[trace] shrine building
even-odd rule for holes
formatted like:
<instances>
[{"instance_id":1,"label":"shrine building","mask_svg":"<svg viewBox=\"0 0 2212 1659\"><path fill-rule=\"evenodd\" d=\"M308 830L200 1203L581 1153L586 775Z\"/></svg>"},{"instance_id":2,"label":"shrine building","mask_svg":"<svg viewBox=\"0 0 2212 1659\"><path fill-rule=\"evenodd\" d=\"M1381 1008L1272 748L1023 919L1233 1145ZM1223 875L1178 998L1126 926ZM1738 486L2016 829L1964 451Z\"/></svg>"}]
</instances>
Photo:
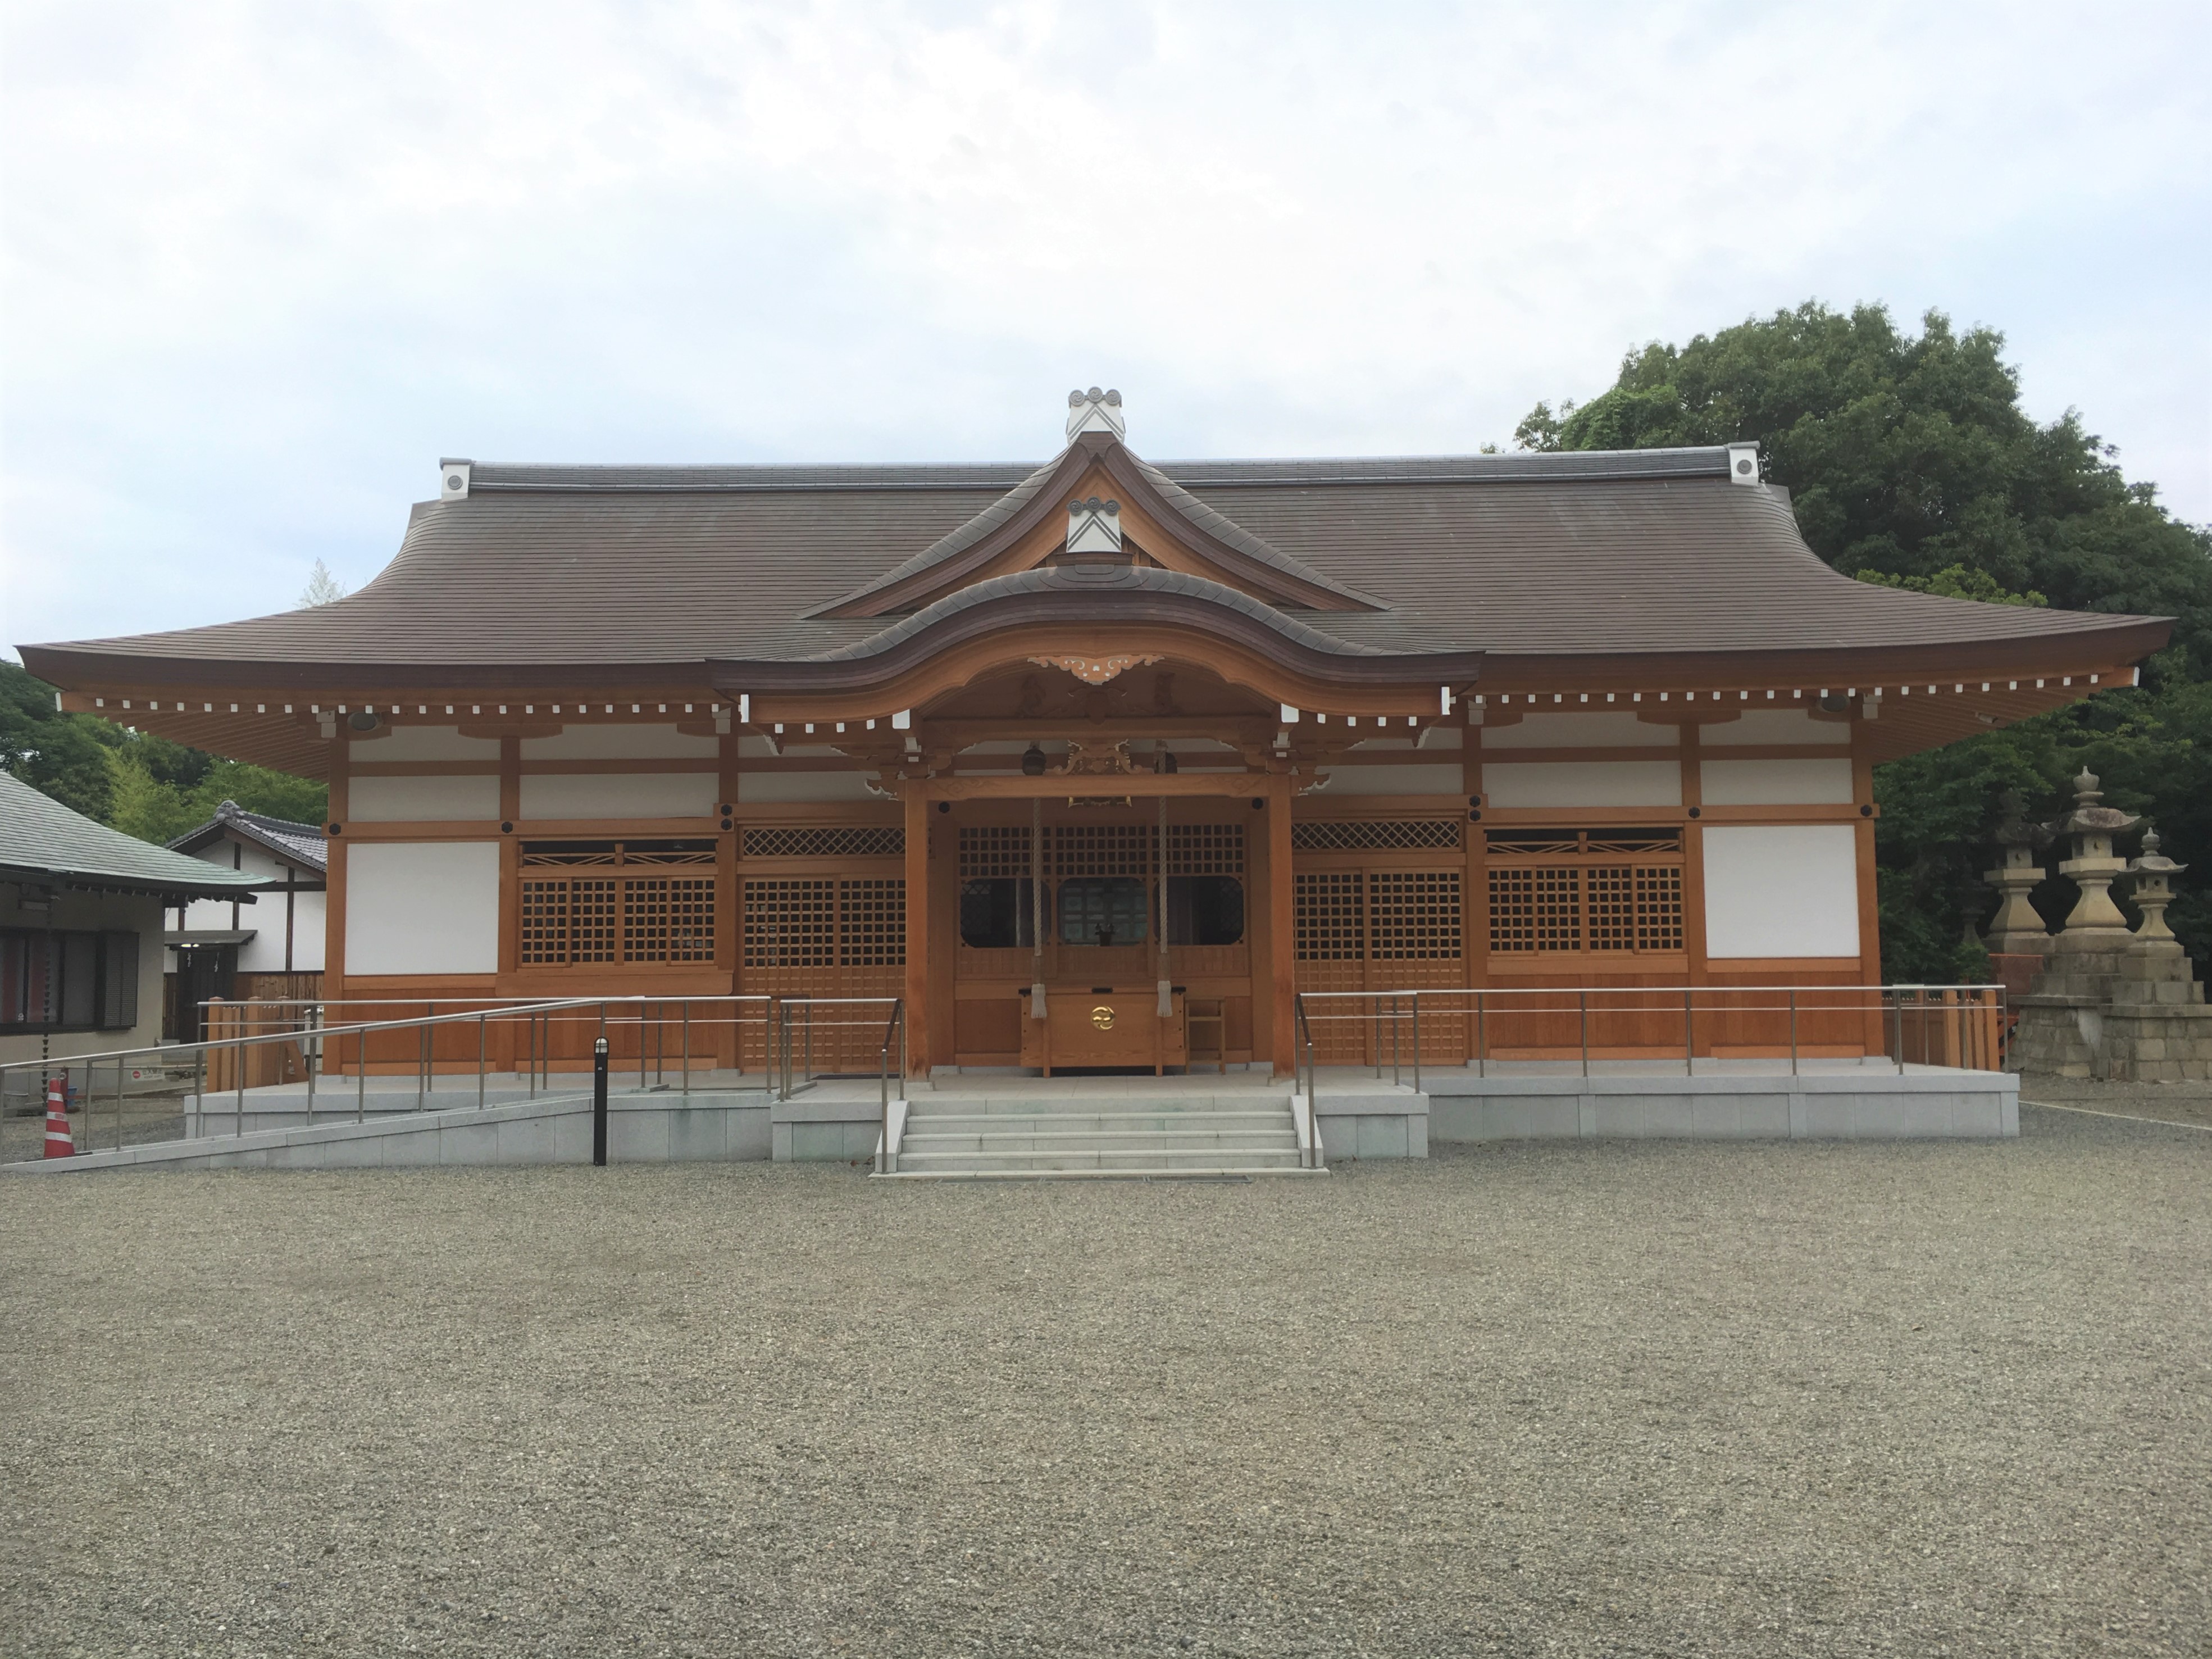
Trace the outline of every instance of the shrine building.
<instances>
[{"instance_id":1,"label":"shrine building","mask_svg":"<svg viewBox=\"0 0 2212 1659\"><path fill-rule=\"evenodd\" d=\"M64 706L329 784L326 1000L752 995L904 998L915 1068L1291 1066L1297 992L1433 988L1878 986L1874 766L2125 684L2169 636L2166 620L1976 604L1855 582L1814 556L1752 447L1341 459L1146 461L1128 447L1119 394L1071 394L1062 450L1041 465L526 465L448 460L382 574L335 604L216 626L22 648L30 672L64 689ZM1697 1037L1714 1052L1772 1052L1780 1030L1741 1024ZM1846 1055L1879 1042L1850 1020L1790 1040ZM1323 1035L1324 1059L1370 1058L1356 1022ZM1428 1031L1432 1063L1472 1042L1466 1022ZM1530 1054L1570 1041L1530 1030Z\"/></svg>"}]
</instances>

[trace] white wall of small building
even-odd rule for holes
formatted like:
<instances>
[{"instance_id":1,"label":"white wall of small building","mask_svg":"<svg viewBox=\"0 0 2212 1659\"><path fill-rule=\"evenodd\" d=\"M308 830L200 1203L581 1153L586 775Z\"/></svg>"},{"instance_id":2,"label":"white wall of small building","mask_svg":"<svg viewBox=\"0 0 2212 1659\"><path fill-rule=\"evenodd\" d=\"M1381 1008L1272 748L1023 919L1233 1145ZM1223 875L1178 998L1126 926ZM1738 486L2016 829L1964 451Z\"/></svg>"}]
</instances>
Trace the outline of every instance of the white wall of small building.
<instances>
[{"instance_id":1,"label":"white wall of small building","mask_svg":"<svg viewBox=\"0 0 2212 1659\"><path fill-rule=\"evenodd\" d=\"M162 942L164 911L158 896L58 890L46 910L22 909L21 887L18 884L0 882L0 927L40 931L131 932L138 937L136 1020L129 1026L92 1031L0 1035L0 1062L91 1054L156 1044L161 1038L164 962Z\"/></svg>"},{"instance_id":2,"label":"white wall of small building","mask_svg":"<svg viewBox=\"0 0 2212 1659\"><path fill-rule=\"evenodd\" d=\"M255 936L239 948L237 969L250 973L319 972L324 968L325 896L322 891L294 891L291 896L291 965L286 965L286 896L281 885L292 867L263 848L225 839L192 855L223 869L236 868L271 879L280 885L239 899L198 899L184 907L183 929L189 932L252 931ZM165 969L175 969L174 951L166 952ZM319 879L301 872L295 880ZM167 912L173 926L177 911Z\"/></svg>"}]
</instances>

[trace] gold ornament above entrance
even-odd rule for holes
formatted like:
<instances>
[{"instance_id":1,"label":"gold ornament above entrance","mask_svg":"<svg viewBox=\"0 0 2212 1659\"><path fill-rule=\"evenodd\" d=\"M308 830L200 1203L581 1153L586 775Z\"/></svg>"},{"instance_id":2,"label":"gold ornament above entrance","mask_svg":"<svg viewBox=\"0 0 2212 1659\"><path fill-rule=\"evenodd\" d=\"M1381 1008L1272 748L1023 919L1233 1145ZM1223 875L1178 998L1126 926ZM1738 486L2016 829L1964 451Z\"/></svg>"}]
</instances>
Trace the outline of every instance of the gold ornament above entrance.
<instances>
[{"instance_id":1,"label":"gold ornament above entrance","mask_svg":"<svg viewBox=\"0 0 2212 1659\"><path fill-rule=\"evenodd\" d=\"M1087 684L1103 685L1130 668L1152 665L1162 659L1158 654L1118 654L1096 657L1080 655L1032 656L1027 660L1042 667L1062 669Z\"/></svg>"}]
</instances>

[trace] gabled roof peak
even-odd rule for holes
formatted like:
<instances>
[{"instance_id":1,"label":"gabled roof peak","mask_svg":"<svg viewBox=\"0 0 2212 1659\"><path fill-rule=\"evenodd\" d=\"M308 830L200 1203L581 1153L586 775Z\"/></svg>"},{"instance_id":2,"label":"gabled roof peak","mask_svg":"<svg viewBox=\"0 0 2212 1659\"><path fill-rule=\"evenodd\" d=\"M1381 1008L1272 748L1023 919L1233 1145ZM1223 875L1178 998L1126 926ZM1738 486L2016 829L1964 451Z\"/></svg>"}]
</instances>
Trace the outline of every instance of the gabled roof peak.
<instances>
[{"instance_id":1,"label":"gabled roof peak","mask_svg":"<svg viewBox=\"0 0 2212 1659\"><path fill-rule=\"evenodd\" d=\"M1085 432L1104 432L1117 440L1126 440L1126 418L1123 412L1121 395L1117 390L1109 389L1103 392L1095 385L1086 392L1080 390L1071 391L1065 435L1072 441Z\"/></svg>"}]
</instances>

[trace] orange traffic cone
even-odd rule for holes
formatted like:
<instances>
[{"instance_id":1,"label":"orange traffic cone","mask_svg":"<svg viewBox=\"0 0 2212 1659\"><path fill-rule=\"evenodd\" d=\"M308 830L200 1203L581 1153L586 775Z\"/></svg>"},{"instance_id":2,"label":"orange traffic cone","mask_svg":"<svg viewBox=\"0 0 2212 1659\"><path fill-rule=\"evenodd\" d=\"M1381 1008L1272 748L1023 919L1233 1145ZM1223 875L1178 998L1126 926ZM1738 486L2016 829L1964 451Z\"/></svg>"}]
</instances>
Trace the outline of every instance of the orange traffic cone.
<instances>
[{"instance_id":1,"label":"orange traffic cone","mask_svg":"<svg viewBox=\"0 0 2212 1659\"><path fill-rule=\"evenodd\" d=\"M48 1086L44 1156L48 1159L74 1156L76 1152L67 1118L65 1079L58 1077L51 1080Z\"/></svg>"}]
</instances>

